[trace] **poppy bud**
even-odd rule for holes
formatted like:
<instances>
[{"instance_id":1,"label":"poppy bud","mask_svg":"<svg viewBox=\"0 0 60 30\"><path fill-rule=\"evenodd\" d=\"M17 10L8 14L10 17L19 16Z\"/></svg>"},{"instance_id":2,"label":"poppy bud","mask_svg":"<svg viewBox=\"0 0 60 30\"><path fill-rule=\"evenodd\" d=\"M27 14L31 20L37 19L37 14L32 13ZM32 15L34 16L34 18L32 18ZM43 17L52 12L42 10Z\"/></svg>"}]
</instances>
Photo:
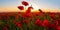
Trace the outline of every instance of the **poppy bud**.
<instances>
[{"instance_id":1,"label":"poppy bud","mask_svg":"<svg viewBox=\"0 0 60 30\"><path fill-rule=\"evenodd\" d=\"M42 13L42 10L40 8L39 11L40 12Z\"/></svg>"}]
</instances>

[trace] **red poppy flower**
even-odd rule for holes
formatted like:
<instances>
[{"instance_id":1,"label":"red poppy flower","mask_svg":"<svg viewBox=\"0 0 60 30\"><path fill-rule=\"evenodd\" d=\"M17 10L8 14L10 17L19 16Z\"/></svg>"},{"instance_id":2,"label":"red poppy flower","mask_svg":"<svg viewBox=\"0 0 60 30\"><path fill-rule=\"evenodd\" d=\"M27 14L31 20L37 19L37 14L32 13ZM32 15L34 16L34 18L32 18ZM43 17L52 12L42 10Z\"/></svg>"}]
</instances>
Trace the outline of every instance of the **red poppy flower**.
<instances>
[{"instance_id":1,"label":"red poppy flower","mask_svg":"<svg viewBox=\"0 0 60 30\"><path fill-rule=\"evenodd\" d=\"M37 16L41 13L37 13L35 15Z\"/></svg>"},{"instance_id":2,"label":"red poppy flower","mask_svg":"<svg viewBox=\"0 0 60 30\"><path fill-rule=\"evenodd\" d=\"M25 13L24 15L23 13L23 18L27 17L30 18L30 14L29 13Z\"/></svg>"},{"instance_id":3,"label":"red poppy flower","mask_svg":"<svg viewBox=\"0 0 60 30\"><path fill-rule=\"evenodd\" d=\"M55 24L56 22L56 26L58 26L58 21L56 19Z\"/></svg>"},{"instance_id":4,"label":"red poppy flower","mask_svg":"<svg viewBox=\"0 0 60 30\"><path fill-rule=\"evenodd\" d=\"M26 10L26 13L30 13L32 11L30 10Z\"/></svg>"},{"instance_id":5,"label":"red poppy flower","mask_svg":"<svg viewBox=\"0 0 60 30\"><path fill-rule=\"evenodd\" d=\"M55 16L54 18L55 14L54 13L50 13L49 16L53 19L55 20Z\"/></svg>"},{"instance_id":6,"label":"red poppy flower","mask_svg":"<svg viewBox=\"0 0 60 30\"><path fill-rule=\"evenodd\" d=\"M48 30L53 30L51 29L56 30L57 30L57 26L52 23L49 23L48 28Z\"/></svg>"},{"instance_id":7,"label":"red poppy flower","mask_svg":"<svg viewBox=\"0 0 60 30\"><path fill-rule=\"evenodd\" d=\"M16 20L14 20L13 23L16 23Z\"/></svg>"},{"instance_id":8,"label":"red poppy flower","mask_svg":"<svg viewBox=\"0 0 60 30\"><path fill-rule=\"evenodd\" d=\"M18 6L18 9L23 10L24 10L24 7L22 6Z\"/></svg>"},{"instance_id":9,"label":"red poppy flower","mask_svg":"<svg viewBox=\"0 0 60 30\"><path fill-rule=\"evenodd\" d=\"M22 1L22 4L26 6L29 5L28 2L24 1Z\"/></svg>"},{"instance_id":10,"label":"red poppy flower","mask_svg":"<svg viewBox=\"0 0 60 30\"><path fill-rule=\"evenodd\" d=\"M21 27L21 22L16 22L18 21L14 20L14 24L18 27Z\"/></svg>"},{"instance_id":11,"label":"red poppy flower","mask_svg":"<svg viewBox=\"0 0 60 30\"><path fill-rule=\"evenodd\" d=\"M43 20L43 24L45 27L49 27L48 26L49 21L47 20Z\"/></svg>"},{"instance_id":12,"label":"red poppy flower","mask_svg":"<svg viewBox=\"0 0 60 30\"><path fill-rule=\"evenodd\" d=\"M56 25L52 23L49 23L48 26L48 28L54 28L55 30L56 26Z\"/></svg>"},{"instance_id":13,"label":"red poppy flower","mask_svg":"<svg viewBox=\"0 0 60 30\"><path fill-rule=\"evenodd\" d=\"M34 8L31 6L27 8L29 9L26 10L26 13L30 13L32 11L30 10Z\"/></svg>"},{"instance_id":14,"label":"red poppy flower","mask_svg":"<svg viewBox=\"0 0 60 30\"><path fill-rule=\"evenodd\" d=\"M21 23L20 22L16 22L15 24L17 27L21 27Z\"/></svg>"},{"instance_id":15,"label":"red poppy flower","mask_svg":"<svg viewBox=\"0 0 60 30\"><path fill-rule=\"evenodd\" d=\"M60 26L59 27L58 25L57 30L60 30Z\"/></svg>"},{"instance_id":16,"label":"red poppy flower","mask_svg":"<svg viewBox=\"0 0 60 30\"><path fill-rule=\"evenodd\" d=\"M42 26L43 26L41 21L38 19L36 19L35 24L35 25Z\"/></svg>"},{"instance_id":17,"label":"red poppy flower","mask_svg":"<svg viewBox=\"0 0 60 30\"><path fill-rule=\"evenodd\" d=\"M3 20L7 20L8 17L3 15L4 16L1 16L2 21Z\"/></svg>"},{"instance_id":18,"label":"red poppy flower","mask_svg":"<svg viewBox=\"0 0 60 30\"><path fill-rule=\"evenodd\" d=\"M34 9L32 6L32 5L28 7L28 10Z\"/></svg>"},{"instance_id":19,"label":"red poppy flower","mask_svg":"<svg viewBox=\"0 0 60 30\"><path fill-rule=\"evenodd\" d=\"M7 27L5 26L1 29L3 30L7 30Z\"/></svg>"},{"instance_id":20,"label":"red poppy flower","mask_svg":"<svg viewBox=\"0 0 60 30\"><path fill-rule=\"evenodd\" d=\"M23 20L24 23L28 24L29 20Z\"/></svg>"},{"instance_id":21,"label":"red poppy flower","mask_svg":"<svg viewBox=\"0 0 60 30\"><path fill-rule=\"evenodd\" d=\"M50 13L50 17L54 17L56 15L54 13Z\"/></svg>"}]
</instances>

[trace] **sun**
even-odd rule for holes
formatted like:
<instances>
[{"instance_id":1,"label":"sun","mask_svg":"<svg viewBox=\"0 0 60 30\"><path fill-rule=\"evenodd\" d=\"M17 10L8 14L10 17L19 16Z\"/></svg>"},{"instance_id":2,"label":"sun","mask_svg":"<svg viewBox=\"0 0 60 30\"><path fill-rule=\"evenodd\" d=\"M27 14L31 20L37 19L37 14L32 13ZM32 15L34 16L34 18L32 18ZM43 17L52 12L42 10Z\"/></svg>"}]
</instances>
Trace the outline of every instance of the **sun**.
<instances>
[{"instance_id":1,"label":"sun","mask_svg":"<svg viewBox=\"0 0 60 30\"><path fill-rule=\"evenodd\" d=\"M28 8L30 6L32 6L35 10L39 9L39 6L37 4L33 3L30 4L29 2L29 6L25 7Z\"/></svg>"},{"instance_id":2,"label":"sun","mask_svg":"<svg viewBox=\"0 0 60 30\"><path fill-rule=\"evenodd\" d=\"M35 8L30 11L33 12L38 12L39 7L36 5L38 4L32 3L32 7Z\"/></svg>"},{"instance_id":3,"label":"sun","mask_svg":"<svg viewBox=\"0 0 60 30\"><path fill-rule=\"evenodd\" d=\"M32 4L32 7L36 10L40 8L36 5L38 4Z\"/></svg>"}]
</instances>

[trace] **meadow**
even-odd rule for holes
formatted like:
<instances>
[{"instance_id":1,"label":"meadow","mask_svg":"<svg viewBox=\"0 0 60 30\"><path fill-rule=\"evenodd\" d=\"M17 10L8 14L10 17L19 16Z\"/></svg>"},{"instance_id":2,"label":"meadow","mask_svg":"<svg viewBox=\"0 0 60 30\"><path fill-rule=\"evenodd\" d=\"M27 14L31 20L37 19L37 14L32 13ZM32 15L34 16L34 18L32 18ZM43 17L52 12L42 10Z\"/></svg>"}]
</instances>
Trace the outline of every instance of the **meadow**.
<instances>
[{"instance_id":1,"label":"meadow","mask_svg":"<svg viewBox=\"0 0 60 30\"><path fill-rule=\"evenodd\" d=\"M22 12L9 12L7 13L0 13L0 30L60 30L60 13L56 13L46 12L47 13L43 12L33 12L26 14L28 13Z\"/></svg>"}]
</instances>

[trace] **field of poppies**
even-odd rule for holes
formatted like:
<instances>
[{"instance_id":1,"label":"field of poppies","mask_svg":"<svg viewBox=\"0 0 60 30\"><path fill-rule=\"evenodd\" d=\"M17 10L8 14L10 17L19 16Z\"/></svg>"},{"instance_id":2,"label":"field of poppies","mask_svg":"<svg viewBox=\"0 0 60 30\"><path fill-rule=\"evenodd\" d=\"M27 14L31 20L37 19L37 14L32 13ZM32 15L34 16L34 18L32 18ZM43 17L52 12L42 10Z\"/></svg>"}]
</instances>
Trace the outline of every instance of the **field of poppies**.
<instances>
[{"instance_id":1,"label":"field of poppies","mask_svg":"<svg viewBox=\"0 0 60 30\"><path fill-rule=\"evenodd\" d=\"M60 30L60 13L47 13L41 12L43 13L39 12L35 12L31 13L33 12L29 13L19 12L14 12L16 13L12 12L11 12L9 13L0 13L0 30Z\"/></svg>"},{"instance_id":2,"label":"field of poppies","mask_svg":"<svg viewBox=\"0 0 60 30\"><path fill-rule=\"evenodd\" d=\"M31 9L35 9L31 6L33 5L30 6L26 9L24 8L26 7L23 7L26 6L30 5L25 1L22 1L22 5L23 5L25 5L23 6L22 6L18 6L19 11L20 10L24 10L24 9L27 11L25 12L12 12L8 13L10 12L4 13L0 13L0 30L60 30L60 13L56 13L46 12L42 12L42 10L40 9L37 10L40 12L31 12Z\"/></svg>"}]
</instances>

